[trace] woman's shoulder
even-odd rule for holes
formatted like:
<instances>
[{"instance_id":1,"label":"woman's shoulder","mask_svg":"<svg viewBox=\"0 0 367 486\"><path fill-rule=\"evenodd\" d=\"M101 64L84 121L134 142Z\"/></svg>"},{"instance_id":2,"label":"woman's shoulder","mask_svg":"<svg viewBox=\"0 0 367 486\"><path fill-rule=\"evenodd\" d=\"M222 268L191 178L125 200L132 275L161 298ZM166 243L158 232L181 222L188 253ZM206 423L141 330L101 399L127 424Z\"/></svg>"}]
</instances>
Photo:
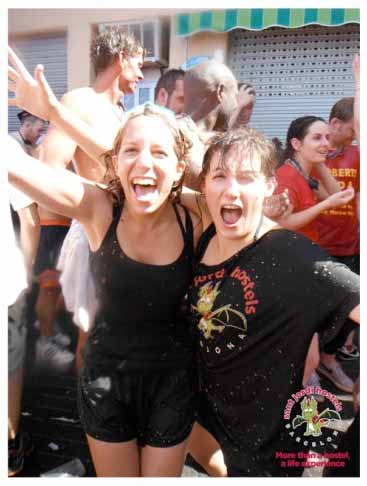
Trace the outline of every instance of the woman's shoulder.
<instances>
[{"instance_id":1,"label":"woman's shoulder","mask_svg":"<svg viewBox=\"0 0 367 486\"><path fill-rule=\"evenodd\" d=\"M186 214L188 215L191 221L193 230L194 243L195 247L202 233L203 229L202 223L202 219L198 213L190 208L184 204L181 203L177 205L181 218L181 220L185 222L184 224L186 224L186 223L184 216ZM188 229L186 225L186 230Z\"/></svg>"}]
</instances>

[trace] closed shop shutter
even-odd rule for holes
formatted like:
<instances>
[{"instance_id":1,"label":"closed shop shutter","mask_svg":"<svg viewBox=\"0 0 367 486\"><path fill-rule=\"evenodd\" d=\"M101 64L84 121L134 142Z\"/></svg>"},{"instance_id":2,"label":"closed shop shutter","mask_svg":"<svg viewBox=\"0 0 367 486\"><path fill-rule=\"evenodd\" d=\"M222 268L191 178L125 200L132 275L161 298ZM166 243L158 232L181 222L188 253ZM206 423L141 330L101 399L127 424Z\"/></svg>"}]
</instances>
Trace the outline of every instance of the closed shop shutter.
<instances>
[{"instance_id":1,"label":"closed shop shutter","mask_svg":"<svg viewBox=\"0 0 367 486\"><path fill-rule=\"evenodd\" d=\"M67 90L67 38L65 33L60 33L56 34L50 34L46 36L38 36L10 39L10 42L20 56L27 68L33 75L34 69L39 63L44 65L46 77L55 94L59 99ZM9 107L8 114L8 131L16 131L19 127L19 122L16 115L20 110L13 107Z\"/></svg>"},{"instance_id":2,"label":"closed shop shutter","mask_svg":"<svg viewBox=\"0 0 367 486\"><path fill-rule=\"evenodd\" d=\"M294 29L271 28L260 31L252 31L236 29L229 34L229 52L228 63L238 81L247 81L255 86L257 94L257 99L250 125L271 138L277 137L284 142L287 129L292 120L302 115L317 115L327 119L332 105L340 98L354 95L354 84L352 68L352 58L359 48L359 25L348 24L337 27L310 26Z\"/></svg>"}]
</instances>

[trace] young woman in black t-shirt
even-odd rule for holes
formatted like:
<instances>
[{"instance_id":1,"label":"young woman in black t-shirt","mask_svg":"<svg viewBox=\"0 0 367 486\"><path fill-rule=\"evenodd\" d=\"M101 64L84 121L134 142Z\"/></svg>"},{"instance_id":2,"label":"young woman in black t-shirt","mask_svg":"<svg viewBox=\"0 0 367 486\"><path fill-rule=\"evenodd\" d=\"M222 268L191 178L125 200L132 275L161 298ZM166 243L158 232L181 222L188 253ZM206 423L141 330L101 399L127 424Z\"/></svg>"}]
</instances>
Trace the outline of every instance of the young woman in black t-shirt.
<instances>
[{"instance_id":1,"label":"young woman in black t-shirt","mask_svg":"<svg viewBox=\"0 0 367 486\"><path fill-rule=\"evenodd\" d=\"M105 158L111 165L111 183L108 190L67 171L52 169L24 154L9 140L9 176L12 183L47 208L80 221L89 240L91 267L95 282L99 307L95 324L83 352L84 364L79 378L78 406L82 424L86 433L97 476L180 476L188 439L194 419L196 394L192 344L183 312L185 295L192 277L194 242L200 230L199 219L174 201L183 180L188 141L178 128L174 115L151 105L145 105L132 112L123 123L112 150Z\"/></svg>"},{"instance_id":2,"label":"young woman in black t-shirt","mask_svg":"<svg viewBox=\"0 0 367 486\"><path fill-rule=\"evenodd\" d=\"M264 199L272 193L274 186L275 160L274 148L267 139L252 129L239 129L217 137L212 142L204 158L202 177L202 197L197 200L203 217L203 234L199 240L194 278L189 294L193 325L196 329L200 396L199 423L215 437L222 449L229 476L296 476L302 473L302 466L282 464L276 453L308 452L309 448L288 431L284 418L284 410L293 394L301 390L304 361L313 335L332 323L335 333L341 329L347 316L359 323L359 278L346 267L330 261L328 257L319 247L304 236L279 227L262 215Z\"/></svg>"}]
</instances>

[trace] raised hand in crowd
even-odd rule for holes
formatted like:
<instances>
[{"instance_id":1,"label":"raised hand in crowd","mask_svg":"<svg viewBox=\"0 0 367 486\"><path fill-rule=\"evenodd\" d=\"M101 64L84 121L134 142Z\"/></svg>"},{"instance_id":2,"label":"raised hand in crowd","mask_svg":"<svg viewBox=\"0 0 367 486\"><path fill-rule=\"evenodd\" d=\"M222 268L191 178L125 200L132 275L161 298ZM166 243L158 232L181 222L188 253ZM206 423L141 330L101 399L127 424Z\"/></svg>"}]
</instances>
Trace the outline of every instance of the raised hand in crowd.
<instances>
[{"instance_id":1,"label":"raised hand in crowd","mask_svg":"<svg viewBox=\"0 0 367 486\"><path fill-rule=\"evenodd\" d=\"M50 112L56 105L58 101L47 81L43 73L44 68L40 64L36 66L33 78L23 63L10 46L8 52L9 60L11 65L8 66L8 90L14 93L15 97L8 100L8 104L12 106L17 106L40 118L46 120L50 120Z\"/></svg>"}]
</instances>

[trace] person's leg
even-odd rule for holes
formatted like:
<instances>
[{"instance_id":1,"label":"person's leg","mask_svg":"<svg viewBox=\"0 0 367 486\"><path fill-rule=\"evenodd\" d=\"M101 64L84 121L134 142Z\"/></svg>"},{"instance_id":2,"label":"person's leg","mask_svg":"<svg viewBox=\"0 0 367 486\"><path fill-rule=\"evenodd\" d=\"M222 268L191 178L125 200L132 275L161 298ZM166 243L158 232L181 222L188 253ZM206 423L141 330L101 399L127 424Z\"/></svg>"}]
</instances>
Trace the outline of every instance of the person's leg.
<instances>
[{"instance_id":1,"label":"person's leg","mask_svg":"<svg viewBox=\"0 0 367 486\"><path fill-rule=\"evenodd\" d=\"M321 348L320 363L318 368L318 372L332 382L339 389L348 393L351 393L353 388L354 383L348 375L344 371L341 364L337 359L336 351L343 345L351 331L355 329L355 324L349 319L347 319L341 331L330 340L327 335L322 336L323 338L321 342L325 341L325 344L321 344Z\"/></svg>"},{"instance_id":2,"label":"person's leg","mask_svg":"<svg viewBox=\"0 0 367 486\"><path fill-rule=\"evenodd\" d=\"M23 385L23 366L20 366L15 372L8 377L8 440L14 440L19 430L19 424L21 409L21 405Z\"/></svg>"},{"instance_id":3,"label":"person's leg","mask_svg":"<svg viewBox=\"0 0 367 486\"><path fill-rule=\"evenodd\" d=\"M342 368L341 364L337 360L335 354L328 354L322 351L320 360L320 364L318 368L318 372L322 375L328 379L338 388L343 391L347 393L352 393L354 385L353 380L348 376L346 374Z\"/></svg>"},{"instance_id":4,"label":"person's leg","mask_svg":"<svg viewBox=\"0 0 367 486\"><path fill-rule=\"evenodd\" d=\"M306 359L303 378L303 385L306 386L310 380L311 376L315 371L319 364L320 359L319 348L319 339L317 334L315 333L310 344L308 352Z\"/></svg>"},{"instance_id":5,"label":"person's leg","mask_svg":"<svg viewBox=\"0 0 367 486\"><path fill-rule=\"evenodd\" d=\"M206 429L196 422L189 438L188 447L188 451L197 463L212 477L227 477L227 467L226 467L222 451L217 441Z\"/></svg>"},{"instance_id":6,"label":"person's leg","mask_svg":"<svg viewBox=\"0 0 367 486\"><path fill-rule=\"evenodd\" d=\"M8 440L14 439L18 432L21 404L23 381L23 365L25 357L26 347L26 337L27 333L26 324L27 299L26 292L23 292L14 304L8 308Z\"/></svg>"},{"instance_id":7,"label":"person's leg","mask_svg":"<svg viewBox=\"0 0 367 486\"><path fill-rule=\"evenodd\" d=\"M75 367L78 372L81 369L82 365L82 357L81 353L84 346L88 338L90 331L86 332L79 328L79 330L77 346L75 353Z\"/></svg>"},{"instance_id":8,"label":"person's leg","mask_svg":"<svg viewBox=\"0 0 367 486\"><path fill-rule=\"evenodd\" d=\"M98 440L86 434L90 451L97 477L136 477L140 476L139 457L139 449L135 439L130 441L120 443L106 442Z\"/></svg>"},{"instance_id":9,"label":"person's leg","mask_svg":"<svg viewBox=\"0 0 367 486\"><path fill-rule=\"evenodd\" d=\"M186 455L187 445L187 439L183 442L171 447L163 448L148 446L142 447L140 451L141 455L141 477L181 477L183 466Z\"/></svg>"},{"instance_id":10,"label":"person's leg","mask_svg":"<svg viewBox=\"0 0 367 486\"><path fill-rule=\"evenodd\" d=\"M26 325L27 313L26 304L26 295L24 291L19 297L15 304L8 308L8 477L14 476L22 470L24 462L24 457L32 452L33 446L30 436L19 430L21 411L23 380L23 367L26 351L26 336L27 332Z\"/></svg>"}]
</instances>

